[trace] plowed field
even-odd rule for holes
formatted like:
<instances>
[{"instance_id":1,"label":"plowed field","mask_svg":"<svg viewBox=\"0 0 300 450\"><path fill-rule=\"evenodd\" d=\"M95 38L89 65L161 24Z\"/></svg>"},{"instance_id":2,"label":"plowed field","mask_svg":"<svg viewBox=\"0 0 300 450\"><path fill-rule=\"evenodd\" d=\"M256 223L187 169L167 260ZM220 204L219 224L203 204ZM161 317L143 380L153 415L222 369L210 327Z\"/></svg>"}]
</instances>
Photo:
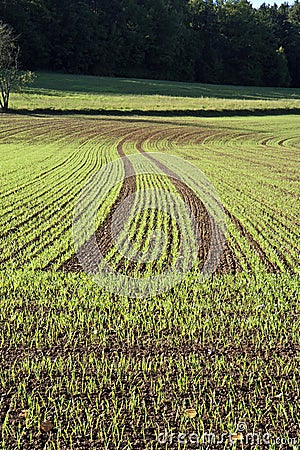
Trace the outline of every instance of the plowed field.
<instances>
[{"instance_id":1,"label":"plowed field","mask_svg":"<svg viewBox=\"0 0 300 450\"><path fill-rule=\"evenodd\" d=\"M287 439L279 445L271 441L267 448L289 448L288 438L298 439L300 418L299 325L300 128L298 116L210 118L163 118L8 115L0 119L1 184L0 247L1 306L0 313L1 370L0 379L0 417L3 449L112 449L201 448L202 433L214 433L216 441L209 448L229 448L229 433L269 433L272 438ZM127 197L147 189L161 189L175 196L168 206L176 210L176 202L183 202L193 213L200 239L196 249L199 265L182 281L167 292L150 298L125 298L97 286L84 271L75 251L72 230L74 207L87 180L103 166L121 158L124 181L110 191L97 214L96 239L101 252L116 271L125 274L156 275L176 263L185 220L177 224L170 215L157 212L145 202L137 202L118 249L113 243L112 224L122 229L124 222L120 207ZM226 219L226 246L213 275L201 284L197 279L197 272L205 263L212 237L212 226L203 203L185 183L177 179L171 167L162 163L156 154L174 155L190 162L207 176L220 196ZM130 155L141 155L147 163L159 168L161 176L136 174ZM159 228L167 238L161 254L153 237ZM265 448L260 442L252 446L244 441L244 448ZM48 431L40 424L47 419L54 427ZM194 407L197 415L190 419L185 411ZM133 256L146 252L149 258L141 260ZM185 444L178 442L180 432L185 434ZM217 442L223 432L228 434L223 443ZM192 433L199 437L199 444L191 440Z\"/></svg>"}]
</instances>

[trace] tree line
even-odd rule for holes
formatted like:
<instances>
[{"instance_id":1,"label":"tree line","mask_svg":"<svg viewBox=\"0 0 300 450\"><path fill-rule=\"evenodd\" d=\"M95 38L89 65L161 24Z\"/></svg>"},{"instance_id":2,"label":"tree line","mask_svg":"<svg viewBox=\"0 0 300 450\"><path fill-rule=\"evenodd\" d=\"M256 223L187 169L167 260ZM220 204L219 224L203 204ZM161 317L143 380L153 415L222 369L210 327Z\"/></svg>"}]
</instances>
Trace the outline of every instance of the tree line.
<instances>
[{"instance_id":1,"label":"tree line","mask_svg":"<svg viewBox=\"0 0 300 450\"><path fill-rule=\"evenodd\" d=\"M49 0L0 0L0 20L12 26L19 38L24 68L32 70L42 69L96 75L150 78L228 84L300 87L300 4L298 0L292 5L285 3L279 6L264 4L256 10L247 0Z\"/></svg>"}]
</instances>

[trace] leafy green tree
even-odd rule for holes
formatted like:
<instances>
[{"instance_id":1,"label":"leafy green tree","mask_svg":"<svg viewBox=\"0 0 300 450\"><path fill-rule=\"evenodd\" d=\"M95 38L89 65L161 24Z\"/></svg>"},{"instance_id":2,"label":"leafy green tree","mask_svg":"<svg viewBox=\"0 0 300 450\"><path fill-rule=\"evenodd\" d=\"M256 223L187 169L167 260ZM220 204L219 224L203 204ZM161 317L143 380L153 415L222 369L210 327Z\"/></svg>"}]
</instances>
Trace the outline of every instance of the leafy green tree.
<instances>
[{"instance_id":1,"label":"leafy green tree","mask_svg":"<svg viewBox=\"0 0 300 450\"><path fill-rule=\"evenodd\" d=\"M285 51L292 79L292 85L296 87L300 87L300 4L298 0L296 0L294 4L289 8L288 13L288 21L290 24L290 28L288 38L288 42L285 42Z\"/></svg>"},{"instance_id":2,"label":"leafy green tree","mask_svg":"<svg viewBox=\"0 0 300 450\"><path fill-rule=\"evenodd\" d=\"M192 17L191 24L193 30L195 67L195 73L196 81L205 82L218 83L222 82L223 70L223 61L224 37L219 31L220 26L219 19L219 14L220 8L214 4L213 0L192 0L190 4Z\"/></svg>"},{"instance_id":3,"label":"leafy green tree","mask_svg":"<svg viewBox=\"0 0 300 450\"><path fill-rule=\"evenodd\" d=\"M0 106L3 112L7 112L9 108L9 100L12 89L18 89L34 80L34 75L30 72L24 72L20 70L19 63L20 48L17 43L17 39L14 35L12 28L0 21L0 92Z\"/></svg>"},{"instance_id":4,"label":"leafy green tree","mask_svg":"<svg viewBox=\"0 0 300 450\"><path fill-rule=\"evenodd\" d=\"M256 12L247 0L243 0L237 1L229 0L222 6L220 32L225 37L224 62L224 82L235 84L243 84L258 85L262 83L262 74L261 57L262 49L261 28L256 16Z\"/></svg>"},{"instance_id":5,"label":"leafy green tree","mask_svg":"<svg viewBox=\"0 0 300 450\"><path fill-rule=\"evenodd\" d=\"M300 57L300 53L297 47L294 49L294 44L298 39L292 24L289 20L289 10L290 8L288 4L282 4L279 8L275 5L271 6L263 4L259 9L258 13L265 24L269 34L268 40L273 40L269 43L268 48L275 47L275 55L268 52L263 59L263 63L265 67L265 84L272 86L289 86L295 77L295 73L297 70L297 61Z\"/></svg>"}]
</instances>

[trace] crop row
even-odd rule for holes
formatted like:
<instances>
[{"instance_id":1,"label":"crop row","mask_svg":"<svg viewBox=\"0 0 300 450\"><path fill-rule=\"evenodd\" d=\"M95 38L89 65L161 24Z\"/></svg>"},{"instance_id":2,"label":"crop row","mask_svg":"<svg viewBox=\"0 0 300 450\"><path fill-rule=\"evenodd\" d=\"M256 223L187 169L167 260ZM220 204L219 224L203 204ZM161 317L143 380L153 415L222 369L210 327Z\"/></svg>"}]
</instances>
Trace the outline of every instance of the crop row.
<instances>
[{"instance_id":1,"label":"crop row","mask_svg":"<svg viewBox=\"0 0 300 450\"><path fill-rule=\"evenodd\" d=\"M138 153L146 157L149 151L182 156L204 171L215 185L228 212L228 219L235 227L229 226L224 264L230 267L233 263L233 271L240 270L234 261L240 260L243 268L254 270L253 264L249 264L249 255L254 252L268 269L293 272L299 264L298 233L297 211L290 213L288 207L294 205L293 189L296 182L292 179L297 158L293 147L287 147L288 143L298 141L289 137L284 142L289 158L284 160L281 149L270 136L263 141L263 132L231 130L227 127L197 126L189 124L134 123L127 121L75 119L49 121L41 119L24 123L19 123L19 134L15 135L8 120L7 126L10 145L14 146L14 152L5 155L8 165L14 166L21 142L32 135L30 167L25 157L23 167L7 173L7 184L2 193L2 204L0 245L2 249L0 262L18 267L24 266L56 268L72 255L72 241L71 230L74 205L83 186L90 176L106 163L123 156L126 171L126 155ZM177 242L176 227L167 230L168 219L156 214L141 201L135 207L131 221L118 245L122 247L121 253L134 252L128 248L129 242L125 237L137 238L136 252L149 245L152 229L159 222L172 241ZM111 237L107 233L108 221L117 205L112 206L117 200L116 192L102 206L99 214L98 233L99 245L105 247L110 260L119 265L121 256L116 254L116 249L111 249ZM174 180L163 180L156 176L144 181L132 180L132 188L125 190L122 196L132 193L150 189L174 190ZM195 204L191 195L175 183L175 189L193 210ZM48 130L50 142L41 143ZM173 175L166 166L162 171L168 176ZM24 176L21 182L16 177L17 170ZM278 205L278 188L283 196ZM158 167L155 158L151 156L152 163ZM36 161L36 168L32 171L32 161ZM169 199L169 210L175 207ZM278 137L276 142L282 144L283 139ZM35 159L37 154L44 156L40 159ZM14 183L14 188L8 187Z\"/></svg>"}]
</instances>

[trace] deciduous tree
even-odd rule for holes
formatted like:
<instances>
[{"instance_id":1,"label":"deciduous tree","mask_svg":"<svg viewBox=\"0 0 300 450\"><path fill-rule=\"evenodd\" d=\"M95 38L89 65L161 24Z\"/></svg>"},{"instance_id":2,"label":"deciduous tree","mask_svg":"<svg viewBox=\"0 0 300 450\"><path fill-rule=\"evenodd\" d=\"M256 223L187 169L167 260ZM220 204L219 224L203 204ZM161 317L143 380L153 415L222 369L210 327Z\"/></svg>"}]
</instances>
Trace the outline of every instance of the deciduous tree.
<instances>
[{"instance_id":1,"label":"deciduous tree","mask_svg":"<svg viewBox=\"0 0 300 450\"><path fill-rule=\"evenodd\" d=\"M6 24L0 22L0 96L0 106L3 112L7 112L9 107L9 100L12 89L19 89L33 80L34 76L32 72L25 72L20 70L19 55L20 57L20 47L18 46L17 39L14 34L12 28Z\"/></svg>"}]
</instances>

